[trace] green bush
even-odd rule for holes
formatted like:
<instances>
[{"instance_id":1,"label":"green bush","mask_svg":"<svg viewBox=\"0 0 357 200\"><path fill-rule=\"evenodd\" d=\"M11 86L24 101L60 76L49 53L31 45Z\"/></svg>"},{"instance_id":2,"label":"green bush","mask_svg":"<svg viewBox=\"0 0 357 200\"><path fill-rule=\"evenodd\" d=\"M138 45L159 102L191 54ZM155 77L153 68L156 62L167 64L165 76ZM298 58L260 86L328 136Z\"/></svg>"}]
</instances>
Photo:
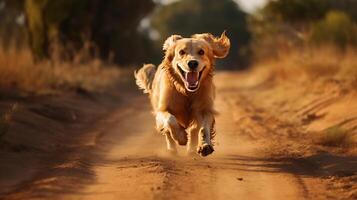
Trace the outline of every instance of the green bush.
<instances>
[{"instance_id":1,"label":"green bush","mask_svg":"<svg viewBox=\"0 0 357 200\"><path fill-rule=\"evenodd\" d=\"M331 44L336 45L343 48L349 45L356 45L357 37L357 31L356 24L351 20L349 16L342 12L338 11L331 11L326 14L325 18L313 24L311 30L311 34L310 41L315 44Z\"/></svg>"},{"instance_id":2,"label":"green bush","mask_svg":"<svg viewBox=\"0 0 357 200\"><path fill-rule=\"evenodd\" d=\"M276 20L280 20L291 23L304 22L312 21L323 17L329 8L329 1L325 0L324 1L318 0L277 0L275 1L270 1L267 5L263 10L264 14L270 16Z\"/></svg>"}]
</instances>

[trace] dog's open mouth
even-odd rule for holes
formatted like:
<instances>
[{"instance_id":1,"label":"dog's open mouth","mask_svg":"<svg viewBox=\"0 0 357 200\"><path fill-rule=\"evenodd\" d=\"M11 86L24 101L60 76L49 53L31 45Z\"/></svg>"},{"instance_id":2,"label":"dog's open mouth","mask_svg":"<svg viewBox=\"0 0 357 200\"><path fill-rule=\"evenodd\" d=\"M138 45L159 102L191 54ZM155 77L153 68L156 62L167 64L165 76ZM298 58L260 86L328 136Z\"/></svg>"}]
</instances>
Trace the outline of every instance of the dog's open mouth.
<instances>
[{"instance_id":1,"label":"dog's open mouth","mask_svg":"<svg viewBox=\"0 0 357 200\"><path fill-rule=\"evenodd\" d=\"M185 85L187 89L187 90L192 92L197 90L199 86L200 81L204 67L200 72L194 71L190 71L188 72L184 71L178 64L178 68L180 72L183 79L184 79Z\"/></svg>"}]
</instances>

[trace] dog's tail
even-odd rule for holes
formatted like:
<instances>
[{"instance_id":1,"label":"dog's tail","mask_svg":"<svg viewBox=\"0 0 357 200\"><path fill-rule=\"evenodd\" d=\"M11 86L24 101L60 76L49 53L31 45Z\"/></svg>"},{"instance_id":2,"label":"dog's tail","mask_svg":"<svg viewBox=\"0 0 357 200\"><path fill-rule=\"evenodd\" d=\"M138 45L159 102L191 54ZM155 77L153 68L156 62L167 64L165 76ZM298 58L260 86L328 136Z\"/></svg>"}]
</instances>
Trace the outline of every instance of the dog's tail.
<instances>
[{"instance_id":1,"label":"dog's tail","mask_svg":"<svg viewBox=\"0 0 357 200\"><path fill-rule=\"evenodd\" d=\"M134 74L136 81L137 86L138 84L139 89L142 89L144 93L150 93L151 91L152 82L153 82L156 71L156 69L155 65L151 64L144 64L144 66L140 69L139 70L134 72Z\"/></svg>"}]
</instances>

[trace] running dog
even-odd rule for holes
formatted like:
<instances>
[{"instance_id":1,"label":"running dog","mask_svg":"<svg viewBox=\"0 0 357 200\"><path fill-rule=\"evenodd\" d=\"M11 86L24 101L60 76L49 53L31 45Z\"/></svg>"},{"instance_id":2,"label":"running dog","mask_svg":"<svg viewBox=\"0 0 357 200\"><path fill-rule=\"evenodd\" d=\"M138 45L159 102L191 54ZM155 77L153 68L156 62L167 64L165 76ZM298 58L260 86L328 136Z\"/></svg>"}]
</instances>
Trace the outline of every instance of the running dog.
<instances>
[{"instance_id":1,"label":"running dog","mask_svg":"<svg viewBox=\"0 0 357 200\"><path fill-rule=\"evenodd\" d=\"M213 79L215 68L215 60L226 57L230 48L230 41L224 31L220 37L215 37L211 34L207 33L193 35L189 38L184 38L179 35L172 35L164 42L163 47L165 54L164 58L161 64L157 67L151 64L146 64L140 69L134 73L137 86L148 94L153 108L153 112L156 118L156 126L157 130L165 135L167 144L167 148L171 153L176 153L176 143L180 145L187 145L187 149L188 153L197 153L202 156L206 156L210 154L214 151L212 140L215 134L215 111L213 106L215 95L215 87L213 83Z\"/></svg>"}]
</instances>

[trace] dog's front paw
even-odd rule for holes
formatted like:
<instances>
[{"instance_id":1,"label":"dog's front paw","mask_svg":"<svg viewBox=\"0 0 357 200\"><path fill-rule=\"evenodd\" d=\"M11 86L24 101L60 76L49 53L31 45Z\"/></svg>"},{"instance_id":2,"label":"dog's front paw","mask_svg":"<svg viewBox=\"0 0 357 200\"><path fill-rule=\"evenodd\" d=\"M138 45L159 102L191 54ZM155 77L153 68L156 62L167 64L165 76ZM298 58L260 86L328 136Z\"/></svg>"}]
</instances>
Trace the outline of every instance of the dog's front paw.
<instances>
[{"instance_id":1,"label":"dog's front paw","mask_svg":"<svg viewBox=\"0 0 357 200\"><path fill-rule=\"evenodd\" d=\"M209 154L213 153L214 150L212 145L204 144L204 145L199 147L197 153L198 151L198 154L204 157L209 155Z\"/></svg>"}]
</instances>

